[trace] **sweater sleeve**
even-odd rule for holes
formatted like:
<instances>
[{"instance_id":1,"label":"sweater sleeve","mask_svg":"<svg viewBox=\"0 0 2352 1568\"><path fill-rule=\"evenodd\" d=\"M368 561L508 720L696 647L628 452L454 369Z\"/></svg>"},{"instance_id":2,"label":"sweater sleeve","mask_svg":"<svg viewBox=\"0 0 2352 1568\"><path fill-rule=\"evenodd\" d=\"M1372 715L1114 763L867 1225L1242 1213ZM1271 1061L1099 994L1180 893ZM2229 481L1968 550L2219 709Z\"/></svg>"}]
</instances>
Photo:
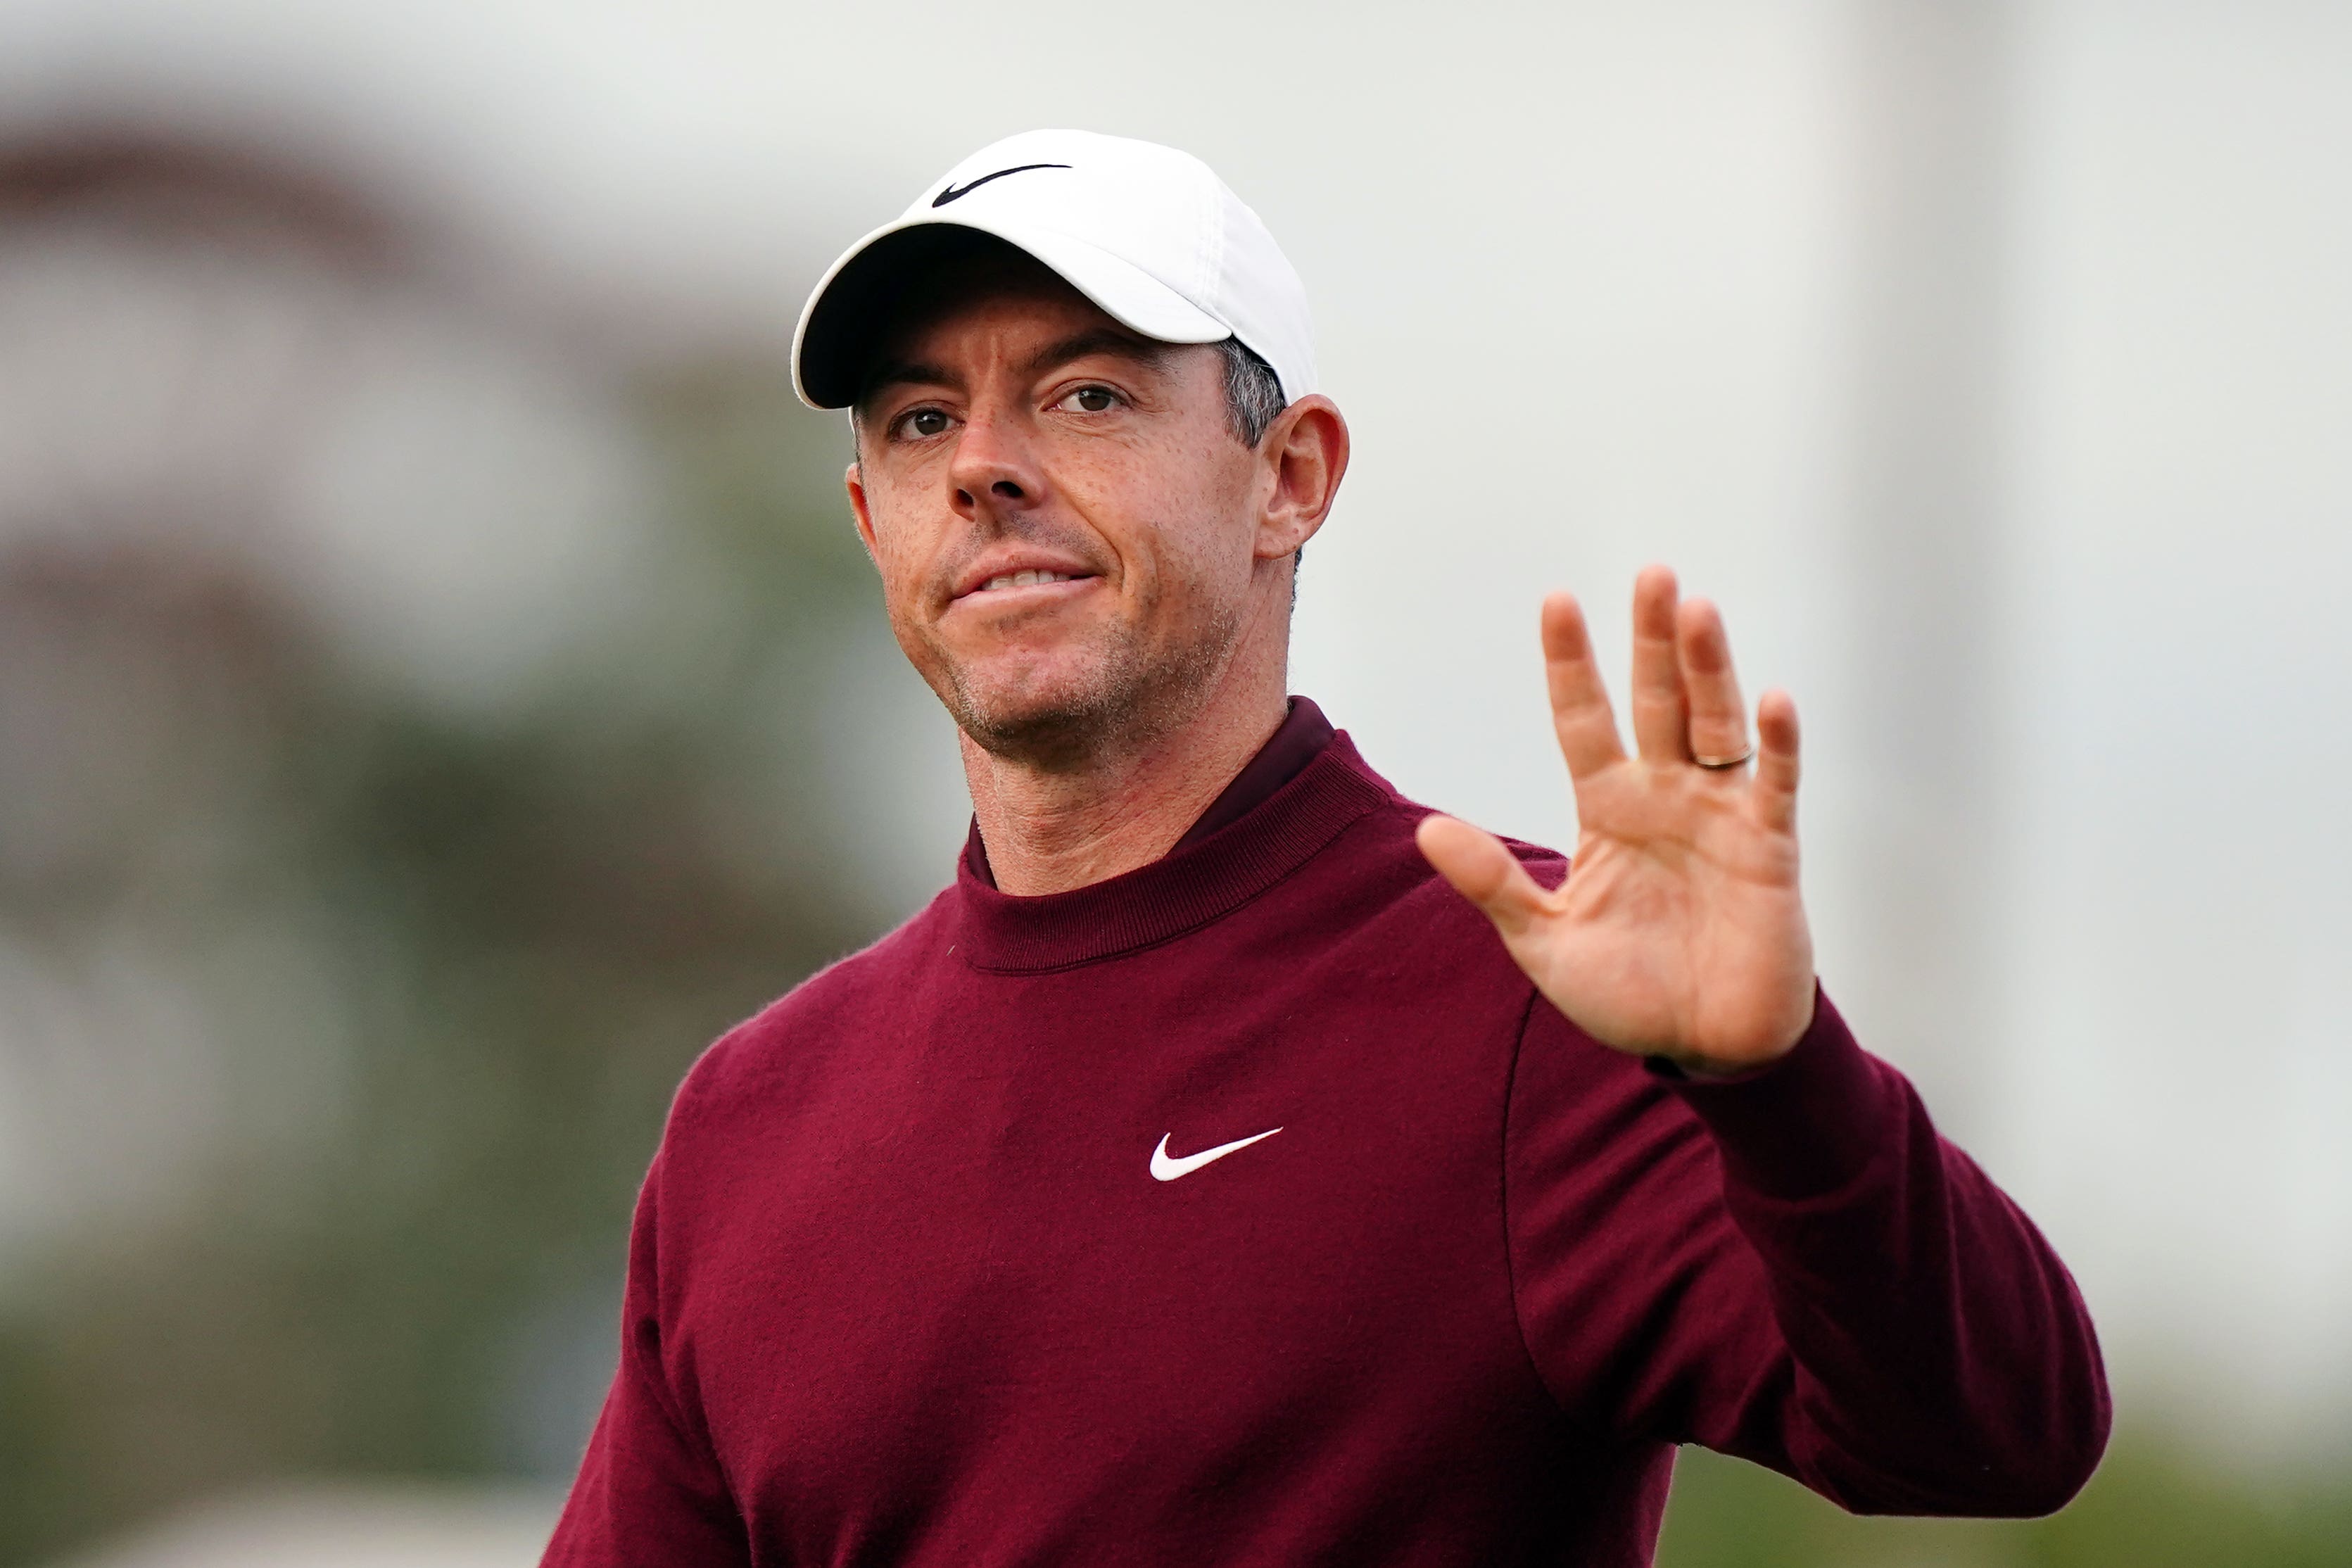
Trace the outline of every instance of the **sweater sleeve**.
<instances>
[{"instance_id":1,"label":"sweater sleeve","mask_svg":"<svg viewBox=\"0 0 2352 1568\"><path fill-rule=\"evenodd\" d=\"M1514 1291L1531 1358L1556 1399L1601 1443L1695 1442L1769 1466L1855 1512L2026 1515L2055 1510L2085 1483L2105 1447L2111 1410L2089 1316L2062 1263L2025 1216L1962 1152L1937 1135L1910 1083L1857 1046L1824 996L1811 1027L1790 1055L1758 1074L1719 1082L1671 1082L1587 1038L1547 1003L1533 1003L1514 1071L1506 1133L1506 1216Z\"/></svg>"},{"instance_id":2,"label":"sweater sleeve","mask_svg":"<svg viewBox=\"0 0 2352 1568\"><path fill-rule=\"evenodd\" d=\"M685 1568L740 1568L750 1562L749 1544L737 1510L697 1413L674 1387L663 1328L659 1207L665 1163L657 1154L638 1199L630 1242L619 1364L541 1568L632 1568L656 1563Z\"/></svg>"}]
</instances>

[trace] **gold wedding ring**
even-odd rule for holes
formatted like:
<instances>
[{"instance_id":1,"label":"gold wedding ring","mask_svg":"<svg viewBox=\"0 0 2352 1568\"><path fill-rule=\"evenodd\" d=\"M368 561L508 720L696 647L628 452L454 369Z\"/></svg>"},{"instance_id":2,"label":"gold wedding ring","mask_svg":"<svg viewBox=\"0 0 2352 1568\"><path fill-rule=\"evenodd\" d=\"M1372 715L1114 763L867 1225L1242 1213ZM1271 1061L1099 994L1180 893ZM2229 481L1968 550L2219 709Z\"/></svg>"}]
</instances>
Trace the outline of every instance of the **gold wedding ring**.
<instances>
[{"instance_id":1,"label":"gold wedding ring","mask_svg":"<svg viewBox=\"0 0 2352 1568\"><path fill-rule=\"evenodd\" d=\"M1749 761L1755 754L1755 745L1750 742L1735 754L1721 757L1694 753L1693 760L1701 768L1719 771L1738 767Z\"/></svg>"}]
</instances>

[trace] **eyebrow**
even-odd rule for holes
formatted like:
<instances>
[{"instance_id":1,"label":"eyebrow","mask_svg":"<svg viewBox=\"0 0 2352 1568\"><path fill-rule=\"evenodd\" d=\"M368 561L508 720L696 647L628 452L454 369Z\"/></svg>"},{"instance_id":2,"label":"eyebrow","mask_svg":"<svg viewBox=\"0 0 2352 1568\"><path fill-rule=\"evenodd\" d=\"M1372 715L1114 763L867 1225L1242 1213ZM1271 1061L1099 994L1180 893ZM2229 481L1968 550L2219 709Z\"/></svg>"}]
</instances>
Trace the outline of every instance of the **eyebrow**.
<instances>
[{"instance_id":1,"label":"eyebrow","mask_svg":"<svg viewBox=\"0 0 2352 1568\"><path fill-rule=\"evenodd\" d=\"M1098 327L1085 330L1045 347L1033 355L1022 365L1024 374L1034 375L1049 368L1094 354L1102 354L1129 361L1154 370L1164 368L1171 346L1121 329Z\"/></svg>"},{"instance_id":2,"label":"eyebrow","mask_svg":"<svg viewBox=\"0 0 2352 1568\"><path fill-rule=\"evenodd\" d=\"M1021 364L1020 371L1025 377L1096 353L1115 357L1157 370L1165 367L1171 346L1118 328L1097 327L1079 331L1040 349ZM865 410L886 390L903 385L935 385L959 391L964 389L961 378L940 365L908 361L886 361L869 374L853 406Z\"/></svg>"},{"instance_id":3,"label":"eyebrow","mask_svg":"<svg viewBox=\"0 0 2352 1568\"><path fill-rule=\"evenodd\" d=\"M916 362L890 361L883 363L869 374L852 405L855 410L864 411L883 392L896 386L913 384L944 386L956 390L962 388L960 379L942 367Z\"/></svg>"}]
</instances>

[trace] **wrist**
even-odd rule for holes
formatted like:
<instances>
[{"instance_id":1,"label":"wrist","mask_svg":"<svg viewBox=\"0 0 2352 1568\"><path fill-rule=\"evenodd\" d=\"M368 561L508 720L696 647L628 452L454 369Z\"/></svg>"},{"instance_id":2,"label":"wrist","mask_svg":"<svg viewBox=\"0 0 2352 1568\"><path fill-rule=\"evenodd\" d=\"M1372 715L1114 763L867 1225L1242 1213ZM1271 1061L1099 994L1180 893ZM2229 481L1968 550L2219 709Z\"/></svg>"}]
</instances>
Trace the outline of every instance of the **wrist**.
<instances>
[{"instance_id":1,"label":"wrist","mask_svg":"<svg viewBox=\"0 0 2352 1568\"><path fill-rule=\"evenodd\" d=\"M1779 1054L1766 1060L1744 1063L1722 1063L1697 1057L1676 1055L1662 1055L1649 1058L1663 1075L1695 1082L1729 1082L1766 1070L1780 1059Z\"/></svg>"},{"instance_id":2,"label":"wrist","mask_svg":"<svg viewBox=\"0 0 2352 1568\"><path fill-rule=\"evenodd\" d=\"M1783 1032L1780 1045L1768 1052L1727 1060L1693 1052L1665 1051L1648 1058L1654 1070L1663 1075L1696 1082L1729 1082L1764 1072L1790 1054L1813 1029L1817 1017L1820 996L1818 979L1810 979L1801 1016L1794 1026Z\"/></svg>"}]
</instances>

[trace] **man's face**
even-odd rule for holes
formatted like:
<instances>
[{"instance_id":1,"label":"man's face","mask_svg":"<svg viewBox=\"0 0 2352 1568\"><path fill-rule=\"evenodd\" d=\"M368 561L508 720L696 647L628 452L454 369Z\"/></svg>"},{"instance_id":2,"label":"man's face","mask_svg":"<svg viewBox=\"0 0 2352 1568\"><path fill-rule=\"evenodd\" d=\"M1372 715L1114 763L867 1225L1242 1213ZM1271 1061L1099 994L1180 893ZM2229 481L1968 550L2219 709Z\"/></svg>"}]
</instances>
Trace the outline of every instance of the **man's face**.
<instances>
[{"instance_id":1,"label":"man's face","mask_svg":"<svg viewBox=\"0 0 2352 1568\"><path fill-rule=\"evenodd\" d=\"M859 459L847 477L860 531L880 572L895 636L967 735L990 751L1048 763L1083 754L1097 736L1189 716L1227 661L1249 617L1269 597L1255 551L1271 472L1231 431L1225 408L1222 357L1213 347L1156 343L1123 328L1060 279L1026 259L994 263L900 330L858 410Z\"/></svg>"}]
</instances>

